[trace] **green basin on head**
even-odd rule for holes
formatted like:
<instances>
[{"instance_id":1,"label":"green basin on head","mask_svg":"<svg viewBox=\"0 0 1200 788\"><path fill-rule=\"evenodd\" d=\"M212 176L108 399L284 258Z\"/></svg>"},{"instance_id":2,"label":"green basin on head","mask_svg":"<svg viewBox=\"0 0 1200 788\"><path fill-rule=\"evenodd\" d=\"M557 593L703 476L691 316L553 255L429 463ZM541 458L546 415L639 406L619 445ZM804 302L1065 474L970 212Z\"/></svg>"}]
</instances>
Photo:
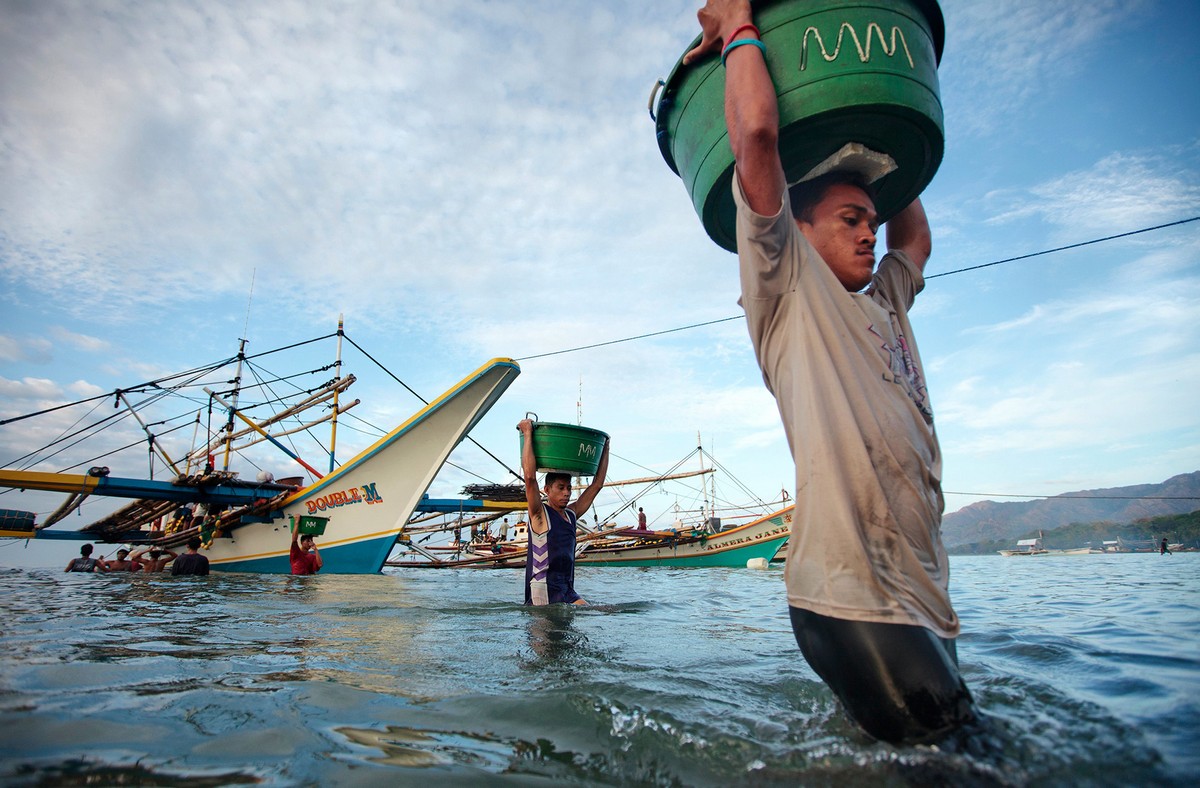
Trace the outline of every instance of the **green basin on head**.
<instances>
[{"instance_id":1,"label":"green basin on head","mask_svg":"<svg viewBox=\"0 0 1200 788\"><path fill-rule=\"evenodd\" d=\"M936 0L760 0L752 4L780 107L780 154L789 184L851 141L892 156L898 168L876 182L876 211L884 222L921 194L936 173L944 150L943 119L937 73L944 40L944 21ZM658 95L655 119L659 147L667 164L681 177L708 235L725 250L736 251L735 208L730 187L735 167L724 118L724 69L717 54L683 66L682 54ZM701 42L698 36L684 53Z\"/></svg>"},{"instance_id":2,"label":"green basin on head","mask_svg":"<svg viewBox=\"0 0 1200 788\"><path fill-rule=\"evenodd\" d=\"M320 536L324 535L329 518L323 517L303 515L297 519L295 531L300 534L304 534L316 536Z\"/></svg>"},{"instance_id":3,"label":"green basin on head","mask_svg":"<svg viewBox=\"0 0 1200 788\"><path fill-rule=\"evenodd\" d=\"M574 475L594 476L597 472L604 445L609 436L602 431L575 425L535 421L532 434L533 447L538 471L543 472L559 472ZM521 438L521 451L524 451L524 434Z\"/></svg>"}]
</instances>

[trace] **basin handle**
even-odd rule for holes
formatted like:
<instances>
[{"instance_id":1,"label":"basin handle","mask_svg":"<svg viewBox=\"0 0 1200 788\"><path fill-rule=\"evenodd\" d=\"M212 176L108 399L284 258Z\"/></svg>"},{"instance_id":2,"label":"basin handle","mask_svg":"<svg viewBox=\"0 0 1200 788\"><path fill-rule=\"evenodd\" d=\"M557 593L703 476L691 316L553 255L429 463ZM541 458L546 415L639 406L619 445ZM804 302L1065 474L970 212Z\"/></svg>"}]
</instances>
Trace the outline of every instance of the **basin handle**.
<instances>
[{"instance_id":1,"label":"basin handle","mask_svg":"<svg viewBox=\"0 0 1200 788\"><path fill-rule=\"evenodd\" d=\"M660 89L666 85L665 81L660 78L656 82L652 88L649 98L647 108L652 121L657 121L654 110L655 100Z\"/></svg>"}]
</instances>

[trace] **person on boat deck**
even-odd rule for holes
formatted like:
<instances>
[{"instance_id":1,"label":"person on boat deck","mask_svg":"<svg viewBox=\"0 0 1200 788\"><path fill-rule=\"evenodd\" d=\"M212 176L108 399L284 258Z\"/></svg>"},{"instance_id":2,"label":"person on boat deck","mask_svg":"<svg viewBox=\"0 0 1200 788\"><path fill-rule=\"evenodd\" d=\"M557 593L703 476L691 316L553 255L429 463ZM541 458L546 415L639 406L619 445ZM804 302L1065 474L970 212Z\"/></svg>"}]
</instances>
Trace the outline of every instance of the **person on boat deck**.
<instances>
[{"instance_id":1,"label":"person on boat deck","mask_svg":"<svg viewBox=\"0 0 1200 788\"><path fill-rule=\"evenodd\" d=\"M532 441L533 421L525 418L516 427L525 437L522 455L522 466L529 517L525 587L525 605L543 605L555 603L587 604L574 589L576 521L585 514L602 488L606 476L609 454L609 442L606 438L596 474L591 482L574 503L570 503L571 481L570 474L551 472L546 474L544 483L545 503L537 486L537 465Z\"/></svg>"},{"instance_id":2,"label":"person on boat deck","mask_svg":"<svg viewBox=\"0 0 1200 788\"><path fill-rule=\"evenodd\" d=\"M94 572L103 570L103 566L99 560L91 557L94 547L91 543L86 543L80 547L80 556L72 559L65 568L64 572Z\"/></svg>"},{"instance_id":3,"label":"person on boat deck","mask_svg":"<svg viewBox=\"0 0 1200 788\"><path fill-rule=\"evenodd\" d=\"M139 550L129 557L131 561L139 564L146 573L162 573L168 563L179 556L172 550L153 547Z\"/></svg>"},{"instance_id":4,"label":"person on boat deck","mask_svg":"<svg viewBox=\"0 0 1200 788\"><path fill-rule=\"evenodd\" d=\"M503 542L507 540L509 527L508 518L503 518L501 525L499 526L498 541Z\"/></svg>"},{"instance_id":5,"label":"person on boat deck","mask_svg":"<svg viewBox=\"0 0 1200 788\"><path fill-rule=\"evenodd\" d=\"M309 575L316 574L323 566L323 560L316 545L312 534L300 534L294 530L291 539L290 558L292 575Z\"/></svg>"},{"instance_id":6,"label":"person on boat deck","mask_svg":"<svg viewBox=\"0 0 1200 788\"><path fill-rule=\"evenodd\" d=\"M126 548L119 548L116 553L116 558L105 563L108 571L119 571L133 572L141 569L141 565L129 559L130 550Z\"/></svg>"},{"instance_id":7,"label":"person on boat deck","mask_svg":"<svg viewBox=\"0 0 1200 788\"><path fill-rule=\"evenodd\" d=\"M172 575L208 575L210 571L209 558L199 553L202 542L199 536L192 536L187 543L187 550L172 563L171 571Z\"/></svg>"},{"instance_id":8,"label":"person on boat deck","mask_svg":"<svg viewBox=\"0 0 1200 788\"><path fill-rule=\"evenodd\" d=\"M647 530L647 518L642 507L638 508L637 526L639 530Z\"/></svg>"},{"instance_id":9,"label":"person on boat deck","mask_svg":"<svg viewBox=\"0 0 1200 788\"><path fill-rule=\"evenodd\" d=\"M735 162L734 192L742 307L764 381L776 400L796 466L795 515L789 539L785 576L793 632L804 658L837 695L852 718L872 737L895 743L931 741L952 733L976 719L973 702L958 669L955 644L960 625L948 593L949 567L940 532L942 510L941 457L922 369L907 313L923 284L923 269L931 251L930 229L919 198L887 221L887 251L876 271L874 251L878 221L869 182L880 173L882 156L832 157L825 162L831 173L788 186L780 154L780 112L749 0L711 0L697 13L703 33L700 44L683 57L686 65L706 56L724 55L725 118Z\"/></svg>"},{"instance_id":10,"label":"person on boat deck","mask_svg":"<svg viewBox=\"0 0 1200 788\"><path fill-rule=\"evenodd\" d=\"M165 530L169 534L185 530L191 527L193 515L192 509L187 506L180 506L175 511Z\"/></svg>"}]
</instances>

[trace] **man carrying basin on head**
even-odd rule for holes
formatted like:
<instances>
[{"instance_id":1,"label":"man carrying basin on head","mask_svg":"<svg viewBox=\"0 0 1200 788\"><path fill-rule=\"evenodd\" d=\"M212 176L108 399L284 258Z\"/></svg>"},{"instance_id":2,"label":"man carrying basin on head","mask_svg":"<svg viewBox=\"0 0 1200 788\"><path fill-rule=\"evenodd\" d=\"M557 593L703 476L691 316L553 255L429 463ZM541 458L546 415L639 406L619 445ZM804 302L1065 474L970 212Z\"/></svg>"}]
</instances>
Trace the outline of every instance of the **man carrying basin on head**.
<instances>
[{"instance_id":1,"label":"man carrying basin on head","mask_svg":"<svg viewBox=\"0 0 1200 788\"><path fill-rule=\"evenodd\" d=\"M294 528L292 532L289 558L292 575L313 575L320 571L323 566L323 561L312 534L300 534L298 530Z\"/></svg>"},{"instance_id":2,"label":"man carrying basin on head","mask_svg":"<svg viewBox=\"0 0 1200 788\"><path fill-rule=\"evenodd\" d=\"M775 396L796 465L795 516L789 541L785 574L793 632L806 660L838 696L851 716L872 736L896 743L934 740L975 719L971 697L958 671L955 644L960 625L948 595L948 561L941 539L941 456L922 370L907 313L923 283L923 268L932 250L929 228L921 202L916 199L887 223L887 251L876 271L874 252L878 222L869 182L886 171L888 157L862 150L845 150L816 169L829 171L788 188L779 152L779 110L748 0L710 0L698 15L703 31L702 42L684 57L685 64L707 55L724 54L726 123L735 161L734 193L743 309L765 384Z\"/></svg>"},{"instance_id":3,"label":"man carrying basin on head","mask_svg":"<svg viewBox=\"0 0 1200 788\"><path fill-rule=\"evenodd\" d=\"M543 605L555 603L588 604L574 590L576 523L588 510L602 487L606 476L609 454L609 443L606 437L596 473L591 482L574 503L570 503L572 478L568 473L547 472L544 483L545 503L537 486L537 465L533 445L533 420L524 419L516 427L523 434L522 467L529 514L525 588L525 605Z\"/></svg>"}]
</instances>

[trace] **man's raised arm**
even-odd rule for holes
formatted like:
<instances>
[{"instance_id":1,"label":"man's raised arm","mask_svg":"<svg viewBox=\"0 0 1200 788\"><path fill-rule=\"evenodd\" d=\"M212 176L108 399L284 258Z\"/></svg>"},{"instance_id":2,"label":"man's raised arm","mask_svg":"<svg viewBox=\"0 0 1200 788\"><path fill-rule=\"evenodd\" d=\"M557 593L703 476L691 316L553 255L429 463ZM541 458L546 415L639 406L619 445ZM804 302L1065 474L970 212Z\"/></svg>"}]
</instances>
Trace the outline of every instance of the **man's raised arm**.
<instances>
[{"instance_id":1,"label":"man's raised arm","mask_svg":"<svg viewBox=\"0 0 1200 788\"><path fill-rule=\"evenodd\" d=\"M524 436L524 441L522 453L522 472L528 509L530 517L530 528L534 534L545 534L549 529L548 521L545 514L541 497L541 492L537 486L537 466L533 448L533 422L529 419L525 419L518 423L517 428Z\"/></svg>"},{"instance_id":2,"label":"man's raised arm","mask_svg":"<svg viewBox=\"0 0 1200 788\"><path fill-rule=\"evenodd\" d=\"M931 254L932 245L931 234L926 214L919 197L886 222L886 240L888 250L902 250L922 272Z\"/></svg>"},{"instance_id":3,"label":"man's raised arm","mask_svg":"<svg viewBox=\"0 0 1200 788\"><path fill-rule=\"evenodd\" d=\"M725 65L725 114L730 143L736 164L736 173L750 208L758 214L770 217L779 211L786 183L778 148L779 118L776 94L762 51L754 45L742 45L728 50ZM720 54L731 42L724 39L758 38L752 23L752 13L749 0L710 0L697 14L703 33L702 42L683 57L685 65L708 54Z\"/></svg>"},{"instance_id":4,"label":"man's raised arm","mask_svg":"<svg viewBox=\"0 0 1200 788\"><path fill-rule=\"evenodd\" d=\"M606 437L597 471L592 481L575 502L569 506L578 517L582 517L590 507L603 486L606 477L609 458L609 440Z\"/></svg>"}]
</instances>

